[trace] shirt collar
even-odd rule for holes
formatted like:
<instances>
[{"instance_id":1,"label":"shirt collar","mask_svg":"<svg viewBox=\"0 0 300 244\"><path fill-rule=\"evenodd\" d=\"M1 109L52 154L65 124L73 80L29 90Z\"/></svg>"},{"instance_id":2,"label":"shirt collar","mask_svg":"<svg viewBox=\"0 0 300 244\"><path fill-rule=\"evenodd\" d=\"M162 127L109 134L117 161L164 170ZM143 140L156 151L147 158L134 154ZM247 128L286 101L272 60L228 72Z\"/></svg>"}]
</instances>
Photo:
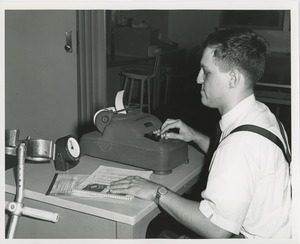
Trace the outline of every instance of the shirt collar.
<instances>
[{"instance_id":1,"label":"shirt collar","mask_svg":"<svg viewBox=\"0 0 300 244\"><path fill-rule=\"evenodd\" d=\"M239 118L243 113L247 113L252 105L256 102L254 94L251 94L235 106L228 112L221 117L220 123L220 127L223 132L230 124L231 124Z\"/></svg>"}]
</instances>

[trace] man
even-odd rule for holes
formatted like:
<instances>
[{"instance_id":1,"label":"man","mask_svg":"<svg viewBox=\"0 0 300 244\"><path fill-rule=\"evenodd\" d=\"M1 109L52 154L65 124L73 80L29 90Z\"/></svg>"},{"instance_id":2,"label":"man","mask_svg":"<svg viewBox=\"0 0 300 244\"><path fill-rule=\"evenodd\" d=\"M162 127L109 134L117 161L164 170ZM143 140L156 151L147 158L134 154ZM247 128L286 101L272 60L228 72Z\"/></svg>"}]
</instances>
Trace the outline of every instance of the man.
<instances>
[{"instance_id":1,"label":"man","mask_svg":"<svg viewBox=\"0 0 300 244\"><path fill-rule=\"evenodd\" d=\"M252 124L265 128L273 133L284 142L276 118L265 105L255 100L253 91L255 84L261 77L264 71L265 63L266 44L263 38L248 29L220 30L209 35L203 44L204 50L200 65L201 69L197 78L197 82L202 85L201 92L201 99L203 104L209 107L218 109L221 115L221 119L219 123L222 133L219 145L211 160L206 189L201 194L203 199L200 203L186 199L150 181L134 176L112 183L109 190L114 193L124 193L148 200L153 200L178 221L201 236L208 238L227 238L239 235L248 238L291 238L291 186L289 174L289 166L285 159L284 155L277 145L265 138L255 133L245 131L228 135L232 130L243 124ZM208 151L210 140L207 136L189 127L180 120L168 119L163 125L159 133L167 139L179 139L188 142L195 142L204 152ZM169 128L179 128L179 134L168 132Z\"/></svg>"}]
</instances>

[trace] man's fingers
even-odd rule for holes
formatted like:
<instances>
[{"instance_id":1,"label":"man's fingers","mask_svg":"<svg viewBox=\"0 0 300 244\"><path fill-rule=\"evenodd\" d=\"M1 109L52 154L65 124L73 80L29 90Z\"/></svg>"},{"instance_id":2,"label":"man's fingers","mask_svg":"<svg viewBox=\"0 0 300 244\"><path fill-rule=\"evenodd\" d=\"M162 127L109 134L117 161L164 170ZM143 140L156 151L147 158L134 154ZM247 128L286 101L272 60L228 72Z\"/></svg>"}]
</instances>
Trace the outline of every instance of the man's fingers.
<instances>
[{"instance_id":1,"label":"man's fingers","mask_svg":"<svg viewBox=\"0 0 300 244\"><path fill-rule=\"evenodd\" d=\"M173 119L167 119L163 124L161 127L161 133L164 133L168 130L173 127L173 124L177 121Z\"/></svg>"},{"instance_id":2,"label":"man's fingers","mask_svg":"<svg viewBox=\"0 0 300 244\"><path fill-rule=\"evenodd\" d=\"M165 133L164 136L165 139L182 139L182 135L175 133L171 133L173 132L169 133Z\"/></svg>"}]
</instances>

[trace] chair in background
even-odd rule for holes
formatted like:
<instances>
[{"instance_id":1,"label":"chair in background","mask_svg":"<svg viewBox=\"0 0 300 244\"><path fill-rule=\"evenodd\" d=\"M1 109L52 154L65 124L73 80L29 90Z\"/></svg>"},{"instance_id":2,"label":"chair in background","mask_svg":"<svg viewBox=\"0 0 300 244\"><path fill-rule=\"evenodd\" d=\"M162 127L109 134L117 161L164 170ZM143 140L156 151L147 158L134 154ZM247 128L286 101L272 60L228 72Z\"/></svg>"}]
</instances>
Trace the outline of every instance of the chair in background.
<instances>
[{"instance_id":1,"label":"chair in background","mask_svg":"<svg viewBox=\"0 0 300 244\"><path fill-rule=\"evenodd\" d=\"M152 112L151 111L151 84L157 76L161 58L161 51L158 51L156 55L156 56L153 67L152 72L149 73L142 70L132 70L121 72L123 73L120 74L125 76L124 93L129 93L128 98L128 104L127 102L128 107L131 107L135 105L141 110L145 107L149 108L148 109L148 113ZM135 83L140 83L140 102L139 104L133 103L132 98ZM147 86L147 103L144 104L144 95L145 83Z\"/></svg>"}]
</instances>

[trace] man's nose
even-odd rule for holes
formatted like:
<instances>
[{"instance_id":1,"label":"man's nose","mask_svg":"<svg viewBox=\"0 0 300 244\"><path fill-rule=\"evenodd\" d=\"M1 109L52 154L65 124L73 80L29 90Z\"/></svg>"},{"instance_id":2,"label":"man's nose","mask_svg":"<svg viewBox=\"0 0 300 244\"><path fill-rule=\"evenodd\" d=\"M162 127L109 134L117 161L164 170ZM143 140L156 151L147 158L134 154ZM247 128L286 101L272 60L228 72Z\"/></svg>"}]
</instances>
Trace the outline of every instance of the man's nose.
<instances>
[{"instance_id":1,"label":"man's nose","mask_svg":"<svg viewBox=\"0 0 300 244\"><path fill-rule=\"evenodd\" d=\"M198 84L200 84L204 83L203 77L203 73L202 68L199 72L199 73L196 80Z\"/></svg>"}]
</instances>

